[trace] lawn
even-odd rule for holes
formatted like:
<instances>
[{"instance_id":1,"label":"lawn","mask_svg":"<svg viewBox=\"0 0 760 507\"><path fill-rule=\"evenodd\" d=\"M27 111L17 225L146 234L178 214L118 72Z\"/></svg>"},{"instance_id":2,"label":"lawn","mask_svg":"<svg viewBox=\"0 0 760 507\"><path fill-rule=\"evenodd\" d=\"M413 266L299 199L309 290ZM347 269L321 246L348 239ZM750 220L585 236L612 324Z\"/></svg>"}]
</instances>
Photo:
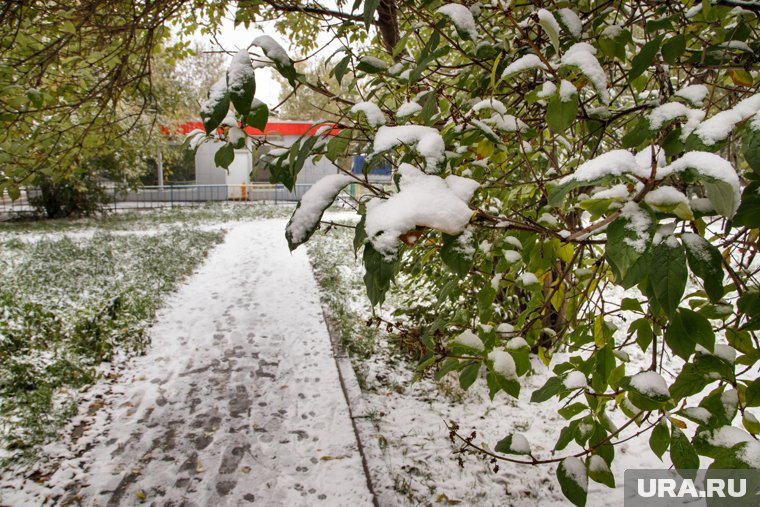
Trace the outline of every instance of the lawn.
<instances>
[{"instance_id":1,"label":"lawn","mask_svg":"<svg viewBox=\"0 0 760 507\"><path fill-rule=\"evenodd\" d=\"M65 420L76 411L79 395L102 376L113 375L114 368L130 356L141 353L149 343L148 329L167 294L203 260L209 250L223 239L225 225L244 220L288 216L293 210L287 206L223 206L216 205L193 209L178 209L108 215L97 219L28 221L0 223L0 395L0 432L3 461L29 455L36 445L49 440Z\"/></svg>"}]
</instances>

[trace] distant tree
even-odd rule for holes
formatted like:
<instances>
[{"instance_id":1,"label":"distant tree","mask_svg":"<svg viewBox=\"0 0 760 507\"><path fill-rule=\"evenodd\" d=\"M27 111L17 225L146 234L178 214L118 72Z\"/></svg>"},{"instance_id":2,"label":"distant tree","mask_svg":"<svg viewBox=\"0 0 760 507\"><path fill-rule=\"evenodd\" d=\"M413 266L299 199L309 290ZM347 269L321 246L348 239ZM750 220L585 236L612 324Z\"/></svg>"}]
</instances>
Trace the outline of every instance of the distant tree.
<instances>
[{"instance_id":1,"label":"distant tree","mask_svg":"<svg viewBox=\"0 0 760 507\"><path fill-rule=\"evenodd\" d=\"M295 65L296 70L303 75L307 85L302 84L295 89L290 86L286 78L278 74L274 74L275 80L281 85L280 104L275 113L278 118L288 120L320 120L335 119L341 117L341 107L330 94L351 100L359 100L359 91L358 86L349 86L355 82L348 76L339 84L331 75L331 68L327 62L319 59L306 60Z\"/></svg>"}]
</instances>

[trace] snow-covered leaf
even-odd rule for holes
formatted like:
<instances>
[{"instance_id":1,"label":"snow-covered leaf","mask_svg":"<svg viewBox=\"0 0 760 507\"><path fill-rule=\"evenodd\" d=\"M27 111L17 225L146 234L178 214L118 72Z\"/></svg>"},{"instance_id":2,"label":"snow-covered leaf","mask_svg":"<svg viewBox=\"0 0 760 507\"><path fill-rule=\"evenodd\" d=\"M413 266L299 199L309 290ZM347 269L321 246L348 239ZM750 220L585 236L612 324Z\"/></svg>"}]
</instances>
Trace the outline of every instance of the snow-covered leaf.
<instances>
[{"instance_id":1,"label":"snow-covered leaf","mask_svg":"<svg viewBox=\"0 0 760 507\"><path fill-rule=\"evenodd\" d=\"M507 454L530 455L531 451L529 442L521 433L514 433L506 436L497 443L494 449L497 452Z\"/></svg>"},{"instance_id":2,"label":"snow-covered leaf","mask_svg":"<svg viewBox=\"0 0 760 507\"><path fill-rule=\"evenodd\" d=\"M562 491L566 498L576 506L581 507L585 506L587 497L588 482L588 478L585 465L581 460L575 457L567 457L559 465L557 471L557 477Z\"/></svg>"},{"instance_id":3,"label":"snow-covered leaf","mask_svg":"<svg viewBox=\"0 0 760 507\"><path fill-rule=\"evenodd\" d=\"M230 98L227 88L226 77L223 77L214 84L209 92L208 98L201 108L200 113L206 133L211 134L219 126L226 116L228 112L230 103Z\"/></svg>"},{"instance_id":4,"label":"snow-covered leaf","mask_svg":"<svg viewBox=\"0 0 760 507\"><path fill-rule=\"evenodd\" d=\"M472 14L468 8L462 4L450 3L439 7L436 12L449 18L454 25L459 36L467 40L477 41L478 37L477 27Z\"/></svg>"},{"instance_id":5,"label":"snow-covered leaf","mask_svg":"<svg viewBox=\"0 0 760 507\"><path fill-rule=\"evenodd\" d=\"M387 70L388 68L387 64L378 58L366 55L361 57L359 62L357 65L357 70L365 72L369 74L375 74L383 72Z\"/></svg>"},{"instance_id":6,"label":"snow-covered leaf","mask_svg":"<svg viewBox=\"0 0 760 507\"><path fill-rule=\"evenodd\" d=\"M319 180L303 195L287 225L285 235L291 251L308 240L317 228L324 212L335 200L339 193L355 179L343 173L324 176Z\"/></svg>"},{"instance_id":7,"label":"snow-covered leaf","mask_svg":"<svg viewBox=\"0 0 760 507\"><path fill-rule=\"evenodd\" d=\"M293 62L280 44L276 42L273 38L267 35L262 35L257 37L253 40L252 44L262 49L266 57L271 60L275 68L282 76L286 78L291 86L295 87L296 81L298 75Z\"/></svg>"},{"instance_id":8,"label":"snow-covered leaf","mask_svg":"<svg viewBox=\"0 0 760 507\"><path fill-rule=\"evenodd\" d=\"M589 465L588 474L590 479L607 486L610 488L615 488L615 479L606 461L601 456L594 454L589 459Z\"/></svg>"},{"instance_id":9,"label":"snow-covered leaf","mask_svg":"<svg viewBox=\"0 0 760 507\"><path fill-rule=\"evenodd\" d=\"M539 9L537 13L539 25L541 26L548 36L551 43L556 53L559 53L559 37L560 27L556 19L552 13L545 9Z\"/></svg>"},{"instance_id":10,"label":"snow-covered leaf","mask_svg":"<svg viewBox=\"0 0 760 507\"><path fill-rule=\"evenodd\" d=\"M227 72L227 83L230 99L236 111L244 118L249 113L255 92L255 79L254 72L247 49L242 49L232 59Z\"/></svg>"},{"instance_id":11,"label":"snow-covered leaf","mask_svg":"<svg viewBox=\"0 0 760 507\"><path fill-rule=\"evenodd\" d=\"M631 203L626 205L630 211L624 213L607 227L607 242L605 248L605 255L616 278L620 283L625 280L630 270L650 246L656 226L656 222L651 214L646 208ZM634 284L638 280L632 280L630 284Z\"/></svg>"}]
</instances>

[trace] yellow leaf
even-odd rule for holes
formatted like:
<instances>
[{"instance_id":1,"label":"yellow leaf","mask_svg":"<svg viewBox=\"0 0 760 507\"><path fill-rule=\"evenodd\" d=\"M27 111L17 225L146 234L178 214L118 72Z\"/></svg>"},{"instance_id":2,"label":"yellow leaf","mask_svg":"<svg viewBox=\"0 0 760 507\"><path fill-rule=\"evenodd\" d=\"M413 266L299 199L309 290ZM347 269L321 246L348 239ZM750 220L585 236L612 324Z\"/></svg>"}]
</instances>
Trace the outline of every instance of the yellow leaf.
<instances>
[{"instance_id":1,"label":"yellow leaf","mask_svg":"<svg viewBox=\"0 0 760 507\"><path fill-rule=\"evenodd\" d=\"M748 87L748 88L753 86L753 80L751 74L743 69L733 69L728 72L731 79L735 85L740 86Z\"/></svg>"},{"instance_id":2,"label":"yellow leaf","mask_svg":"<svg viewBox=\"0 0 760 507\"><path fill-rule=\"evenodd\" d=\"M672 417L668 418L670 419L671 423L679 428L684 429L687 427L686 423L678 419Z\"/></svg>"},{"instance_id":3,"label":"yellow leaf","mask_svg":"<svg viewBox=\"0 0 760 507\"><path fill-rule=\"evenodd\" d=\"M146 499L146 495L143 490L138 490L135 494L135 496L139 499L143 501Z\"/></svg>"},{"instance_id":4,"label":"yellow leaf","mask_svg":"<svg viewBox=\"0 0 760 507\"><path fill-rule=\"evenodd\" d=\"M541 361L545 366L549 366L551 359L550 355L548 354L547 353L547 349L543 347L539 347L538 352L538 356Z\"/></svg>"}]
</instances>

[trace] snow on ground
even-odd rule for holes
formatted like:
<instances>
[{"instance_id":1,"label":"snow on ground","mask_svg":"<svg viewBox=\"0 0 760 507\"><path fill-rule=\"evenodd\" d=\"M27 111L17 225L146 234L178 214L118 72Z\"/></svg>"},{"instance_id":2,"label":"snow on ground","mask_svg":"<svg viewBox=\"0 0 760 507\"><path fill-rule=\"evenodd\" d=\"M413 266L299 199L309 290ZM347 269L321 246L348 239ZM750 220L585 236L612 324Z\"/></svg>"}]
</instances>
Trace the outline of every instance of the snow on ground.
<instances>
[{"instance_id":1,"label":"snow on ground","mask_svg":"<svg viewBox=\"0 0 760 507\"><path fill-rule=\"evenodd\" d=\"M152 346L146 356L135 359L116 384L95 386L89 407L69 425L69 437L44 449L35 470L7 471L0 482L0 503L17 506L73 502L88 505L131 505L145 502L157 505L237 505L250 502L269 506L370 505L372 501L323 318L318 293L305 252L288 253L283 219L249 223L235 227L202 267L170 300L152 331Z\"/></svg>"},{"instance_id":2,"label":"snow on ground","mask_svg":"<svg viewBox=\"0 0 760 507\"><path fill-rule=\"evenodd\" d=\"M463 435L478 431L474 443L491 447L508 434L523 434L535 456L549 457L565 421L557 414L558 400L531 404L529 397L552 373L538 361L534 361L535 373L521 380L521 396L516 400L500 393L490 402L483 378L465 393L451 373L438 383L426 378L413 382L413 366L381 332L367 358L354 359L358 384L346 356L333 357L316 288L304 249L288 254L284 234L286 220L268 220L234 226L225 243L212 253L204 266L169 300L153 330L153 345L148 354L90 390L79 416L68 425L64 441L48 445L36 467L6 472L0 479L0 504L19 506L81 500L82 505L130 505L144 502L159 505L236 505L250 501L263 505L370 505L372 501L349 414L353 415L378 506L432 504L547 506L567 504L555 479L556 465L534 467L501 463L499 471L475 456L464 456L464 467L457 465L458 444L449 442L446 422L457 421ZM371 315L362 286L360 262L354 263L350 229L336 228L327 238L319 231L308 247L312 260L337 270L345 304L359 322ZM592 481L589 486L588 506L623 504L622 477L626 468L668 468L650 452L646 436L617 445L612 471L618 483L614 491ZM631 355L630 374L648 359L638 352ZM351 405L346 403L335 366L337 359ZM346 220L346 213L327 212L325 220ZM617 300L627 295L620 288L608 296ZM574 443L557 457L578 452ZM625 417L617 411L611 417L619 425ZM314 252L324 250L325 264Z\"/></svg>"},{"instance_id":3,"label":"snow on ground","mask_svg":"<svg viewBox=\"0 0 760 507\"><path fill-rule=\"evenodd\" d=\"M429 378L413 380L415 363L401 354L390 336L381 334L374 339L372 353L366 358L355 358L353 364L362 387L362 393L352 393L350 399L378 501L381 506L458 504L472 506L568 506L556 480L556 465L528 466L499 462L500 471L494 473L491 464L475 456L465 454L463 468L456 462L461 443L451 444L446 423L457 422L464 437L474 430L478 437L472 442L492 449L497 442L509 434L520 433L526 438L534 455L542 458L566 456L581 450L574 442L565 450L552 455L559 433L568 423L557 414L557 409L574 401L553 399L541 404L529 402L531 393L542 386L553 373L537 360L533 361L534 373L520 380L522 387L518 401L500 392L493 401L489 400L484 377L465 392L461 390L455 374L448 374L438 383ZM317 267L318 279L324 276L320 271L333 269L339 277L332 282L341 289L337 297L345 302L345 309L355 313L356 322L353 339L365 342L371 330L363 324L371 314L361 281L363 270L360 260L355 264L350 248L353 230L337 228L325 236L318 232L309 244L310 253ZM616 457L611 469L618 486L613 490L591 480L587 506L623 505L623 472L629 468L669 468L670 461L662 462L649 450L647 435L616 446ZM632 374L650 359L639 351L633 351L629 368ZM395 309L396 295L390 294L386 309L379 309L381 316L392 321L398 320L388 313ZM608 297L617 300L634 295L613 287ZM628 418L617 409L611 415L618 426ZM324 259L334 259L338 266L320 267ZM557 354L551 366L563 360L564 354ZM640 431L635 425L624 436Z\"/></svg>"}]
</instances>

